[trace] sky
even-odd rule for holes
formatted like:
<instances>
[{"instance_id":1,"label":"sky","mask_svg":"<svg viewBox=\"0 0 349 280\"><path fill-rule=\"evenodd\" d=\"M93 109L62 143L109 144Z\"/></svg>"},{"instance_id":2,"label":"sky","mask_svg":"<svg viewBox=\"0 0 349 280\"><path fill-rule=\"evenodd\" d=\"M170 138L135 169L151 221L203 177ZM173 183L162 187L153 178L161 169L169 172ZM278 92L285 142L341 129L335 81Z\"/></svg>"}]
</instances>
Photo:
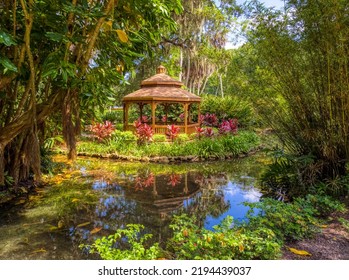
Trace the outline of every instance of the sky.
<instances>
[{"instance_id":1,"label":"sky","mask_svg":"<svg viewBox=\"0 0 349 280\"><path fill-rule=\"evenodd\" d=\"M283 7L284 3L284 0L258 0L263 3L264 3L266 7L272 7L279 8ZM245 2L247 0L237 0L236 2L239 4L241 4Z\"/></svg>"},{"instance_id":2,"label":"sky","mask_svg":"<svg viewBox=\"0 0 349 280\"><path fill-rule=\"evenodd\" d=\"M261 2L267 7L273 7L277 9L279 9L283 7L284 5L284 0L258 0ZM232 39L232 41L226 43L225 49L232 49L240 47L245 41L243 38L240 38L237 42L236 39ZM247 1L245 0L236 0L236 3L238 4L242 4Z\"/></svg>"}]
</instances>

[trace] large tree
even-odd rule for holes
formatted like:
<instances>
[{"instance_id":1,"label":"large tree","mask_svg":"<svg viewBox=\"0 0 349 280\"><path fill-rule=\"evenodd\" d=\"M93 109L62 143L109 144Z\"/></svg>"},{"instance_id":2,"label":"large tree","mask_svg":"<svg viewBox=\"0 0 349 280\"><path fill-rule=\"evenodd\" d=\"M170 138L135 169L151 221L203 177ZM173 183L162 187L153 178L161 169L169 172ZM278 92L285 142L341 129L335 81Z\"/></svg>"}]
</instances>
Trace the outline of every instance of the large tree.
<instances>
[{"instance_id":1,"label":"large tree","mask_svg":"<svg viewBox=\"0 0 349 280\"><path fill-rule=\"evenodd\" d=\"M234 0L189 0L183 1L183 13L173 16L178 26L176 32L163 32L164 35L156 54L151 59L140 60L134 75L134 82L130 86L126 88L127 93L133 90L138 86L140 81L153 74L157 66L161 63L165 65L168 71L171 76L177 76L191 92L200 95L204 93L209 80L212 76L219 80L225 74L227 62L229 58L229 52L225 50L225 47L231 28L236 25L234 21L238 10Z\"/></svg>"},{"instance_id":2,"label":"large tree","mask_svg":"<svg viewBox=\"0 0 349 280\"><path fill-rule=\"evenodd\" d=\"M62 117L63 133L69 152L69 158L75 159L75 137L79 132L80 128L82 100L88 98L103 99L103 84L117 83L122 79L123 73L135 59L145 54L160 40L162 28L175 29L175 23L170 16L174 12L181 12L180 0L153 0L149 1L135 0L64 0L60 1L46 0L39 1L31 0L0 1L0 167L0 185L4 184L6 174L14 179L15 183L29 178L33 173L36 179L40 179L40 133L46 118L56 112Z\"/></svg>"}]
</instances>

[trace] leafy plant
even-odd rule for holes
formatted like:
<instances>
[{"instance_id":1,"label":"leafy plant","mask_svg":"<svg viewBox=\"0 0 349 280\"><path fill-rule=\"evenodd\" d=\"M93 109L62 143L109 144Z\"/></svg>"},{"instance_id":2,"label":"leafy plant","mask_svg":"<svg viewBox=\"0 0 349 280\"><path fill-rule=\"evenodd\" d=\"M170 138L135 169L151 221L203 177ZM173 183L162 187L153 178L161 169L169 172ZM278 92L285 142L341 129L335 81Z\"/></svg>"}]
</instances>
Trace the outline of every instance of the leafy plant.
<instances>
[{"instance_id":1,"label":"leafy plant","mask_svg":"<svg viewBox=\"0 0 349 280\"><path fill-rule=\"evenodd\" d=\"M153 141L153 135L154 133L151 126L141 120L139 120L135 122L134 125L136 129L136 133L137 139L138 144L143 144L148 143ZM148 120L146 119L148 118L144 118L144 121Z\"/></svg>"},{"instance_id":2,"label":"leafy plant","mask_svg":"<svg viewBox=\"0 0 349 280\"><path fill-rule=\"evenodd\" d=\"M92 124L90 127L90 131L94 134L92 135L99 140L100 142L110 137L112 134L114 130L114 125L109 121L105 121L105 123L100 123Z\"/></svg>"},{"instance_id":3,"label":"leafy plant","mask_svg":"<svg viewBox=\"0 0 349 280\"><path fill-rule=\"evenodd\" d=\"M102 115L102 119L105 123L105 121L109 121L113 123L122 123L123 119L123 111L121 110L115 110L111 111L108 111Z\"/></svg>"},{"instance_id":4,"label":"leafy plant","mask_svg":"<svg viewBox=\"0 0 349 280\"><path fill-rule=\"evenodd\" d=\"M207 127L205 130L205 136L209 138L212 138L215 134L212 128L213 127Z\"/></svg>"},{"instance_id":5,"label":"leafy plant","mask_svg":"<svg viewBox=\"0 0 349 280\"><path fill-rule=\"evenodd\" d=\"M253 230L260 227L264 227L272 230L280 241L291 240L297 240L310 237L319 230L320 218L324 217L335 211L339 211L343 210L343 205L339 202L327 196L315 195L309 195L304 198L297 198L291 203L287 203L269 198L263 199L262 201L255 203L244 203L251 208L247 216L249 221L246 227ZM255 214L257 211L258 215Z\"/></svg>"},{"instance_id":6,"label":"leafy plant","mask_svg":"<svg viewBox=\"0 0 349 280\"><path fill-rule=\"evenodd\" d=\"M153 260L159 258L161 255L161 250L157 242L151 246L147 246L146 243L152 236L151 234L143 234L140 232L144 229L144 225L130 224L124 229L118 229L114 235L110 235L96 240L92 245L80 245L80 248L88 250L89 253L95 253L99 254L102 259L107 260Z\"/></svg>"},{"instance_id":7,"label":"leafy plant","mask_svg":"<svg viewBox=\"0 0 349 280\"><path fill-rule=\"evenodd\" d=\"M238 129L238 120L236 119L231 119L227 120L223 120L221 124L219 126L219 133L221 134L225 134L229 133L236 134Z\"/></svg>"},{"instance_id":8,"label":"leafy plant","mask_svg":"<svg viewBox=\"0 0 349 280\"><path fill-rule=\"evenodd\" d=\"M216 115L217 114L211 113L207 113L202 117L201 118L202 120L202 124L208 126L216 126L218 125L218 121L219 121Z\"/></svg>"},{"instance_id":9,"label":"leafy plant","mask_svg":"<svg viewBox=\"0 0 349 280\"><path fill-rule=\"evenodd\" d=\"M204 229L197 226L194 218L190 218L184 214L179 216L175 216L170 227L174 231L173 236L168 242L167 250L172 253L174 259L205 260L211 260L220 259L224 260L251 259L276 259L280 254L280 245L275 238L274 234L271 230L261 227L253 231L248 231L243 228L233 227L233 218L229 216L224 219L220 224L214 227L214 231Z\"/></svg>"},{"instance_id":10,"label":"leafy plant","mask_svg":"<svg viewBox=\"0 0 349 280\"><path fill-rule=\"evenodd\" d=\"M129 142L136 141L137 139L135 135L130 131L128 131L114 130L114 131L111 136L111 138L113 141L122 142Z\"/></svg>"},{"instance_id":11,"label":"leafy plant","mask_svg":"<svg viewBox=\"0 0 349 280\"><path fill-rule=\"evenodd\" d=\"M179 133L175 141L175 142L179 144L183 144L187 141L190 140L189 136L187 134L183 133Z\"/></svg>"},{"instance_id":12,"label":"leafy plant","mask_svg":"<svg viewBox=\"0 0 349 280\"><path fill-rule=\"evenodd\" d=\"M180 131L180 127L176 126L173 124L168 126L167 125L167 130L165 134L166 134L167 138L171 140L172 143L176 138L177 138Z\"/></svg>"},{"instance_id":13,"label":"leafy plant","mask_svg":"<svg viewBox=\"0 0 349 280\"><path fill-rule=\"evenodd\" d=\"M197 127L195 128L196 130L196 136L198 139L202 139L201 138L205 133L205 129L200 126L201 127Z\"/></svg>"},{"instance_id":14,"label":"leafy plant","mask_svg":"<svg viewBox=\"0 0 349 280\"><path fill-rule=\"evenodd\" d=\"M153 137L153 141L156 142L165 142L166 140L166 136L162 134L154 134Z\"/></svg>"},{"instance_id":15,"label":"leafy plant","mask_svg":"<svg viewBox=\"0 0 349 280\"><path fill-rule=\"evenodd\" d=\"M217 117L219 122L228 119L238 119L241 126L244 127L248 127L254 124L255 120L253 106L248 102L241 97L236 96L232 96L220 97L212 95L206 95L202 97L201 111L204 115L209 114L214 112Z\"/></svg>"}]
</instances>

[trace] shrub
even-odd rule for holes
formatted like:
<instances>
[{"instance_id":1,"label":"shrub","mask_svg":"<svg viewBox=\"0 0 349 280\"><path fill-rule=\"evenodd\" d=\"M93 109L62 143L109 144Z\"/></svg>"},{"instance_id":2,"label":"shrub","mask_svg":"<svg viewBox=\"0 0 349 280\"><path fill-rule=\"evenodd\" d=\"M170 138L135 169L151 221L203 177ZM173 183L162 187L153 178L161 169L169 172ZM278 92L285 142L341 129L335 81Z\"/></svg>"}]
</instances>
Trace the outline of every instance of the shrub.
<instances>
[{"instance_id":1,"label":"shrub","mask_svg":"<svg viewBox=\"0 0 349 280\"><path fill-rule=\"evenodd\" d=\"M113 141L124 142L129 142L136 141L137 139L135 135L130 131L124 131L116 130L112 133L111 138Z\"/></svg>"},{"instance_id":2,"label":"shrub","mask_svg":"<svg viewBox=\"0 0 349 280\"><path fill-rule=\"evenodd\" d=\"M115 124L116 123L122 123L123 121L123 111L121 110L115 110L111 111L108 111L103 114L102 117L101 116L103 122L108 121L109 121Z\"/></svg>"},{"instance_id":3,"label":"shrub","mask_svg":"<svg viewBox=\"0 0 349 280\"><path fill-rule=\"evenodd\" d=\"M205 133L205 129L201 127L196 127L195 130L196 128L196 132L195 136L200 139L201 139L202 135L203 137Z\"/></svg>"},{"instance_id":4,"label":"shrub","mask_svg":"<svg viewBox=\"0 0 349 280\"><path fill-rule=\"evenodd\" d=\"M166 136L162 134L154 134L153 137L153 141L156 142L165 142L166 140Z\"/></svg>"},{"instance_id":5,"label":"shrub","mask_svg":"<svg viewBox=\"0 0 349 280\"><path fill-rule=\"evenodd\" d=\"M207 113L203 116L200 116L200 120L203 122L200 122L204 125L209 126L214 126L214 127L218 125L218 121L219 121L216 115L217 114L211 113Z\"/></svg>"},{"instance_id":6,"label":"shrub","mask_svg":"<svg viewBox=\"0 0 349 280\"><path fill-rule=\"evenodd\" d=\"M80 248L88 250L89 253L95 253L99 254L102 259L107 260L151 260L159 258L161 252L158 243L155 243L151 246L145 246L146 241L153 236L150 234L141 234L141 230L143 230L145 226L133 224L128 224L125 229L118 229L115 234L107 237L103 237L95 240L95 242L91 245L80 245Z\"/></svg>"},{"instance_id":7,"label":"shrub","mask_svg":"<svg viewBox=\"0 0 349 280\"><path fill-rule=\"evenodd\" d=\"M148 143L153 141L153 134L154 134L151 126L144 122L142 121L147 121L147 117L146 119L145 115L143 120L137 120L134 124L136 131L137 140L138 144L143 144Z\"/></svg>"},{"instance_id":8,"label":"shrub","mask_svg":"<svg viewBox=\"0 0 349 280\"><path fill-rule=\"evenodd\" d=\"M252 208L247 215L249 220L247 227L252 230L257 228L264 227L273 231L279 240L283 241L288 240L298 240L310 237L319 230L320 218L326 216L334 211L339 211L344 209L343 205L337 201L327 196L313 195L308 195L307 197L295 199L292 203L287 203L269 198L263 199L262 201L255 203L244 203ZM259 214L255 215L256 209Z\"/></svg>"},{"instance_id":9,"label":"shrub","mask_svg":"<svg viewBox=\"0 0 349 280\"><path fill-rule=\"evenodd\" d=\"M207 127L205 130L205 136L209 138L212 138L214 136L214 132L212 128L213 127Z\"/></svg>"},{"instance_id":10,"label":"shrub","mask_svg":"<svg viewBox=\"0 0 349 280\"><path fill-rule=\"evenodd\" d=\"M100 142L104 140L105 139L109 138L114 130L114 126L113 125L110 121L106 121L105 123L100 123L92 124L90 127L90 131L92 132L94 137L98 139Z\"/></svg>"},{"instance_id":11,"label":"shrub","mask_svg":"<svg viewBox=\"0 0 349 280\"><path fill-rule=\"evenodd\" d=\"M254 116L253 107L250 103L246 101L241 99L240 97L234 96L219 97L211 95L207 95L202 97L201 112L204 114L211 113L215 113L219 120L238 118L239 122L242 127L246 127L252 125L254 122Z\"/></svg>"},{"instance_id":12,"label":"shrub","mask_svg":"<svg viewBox=\"0 0 349 280\"><path fill-rule=\"evenodd\" d=\"M220 225L214 227L214 231L203 229L198 227L195 222L195 218L190 218L184 214L180 216L175 216L173 222L170 226L174 231L173 236L168 242L167 248L173 255L173 259L204 260L213 260L220 259L224 260L267 259L276 259L280 254L280 244L275 240L275 235L271 230L261 227L253 231L248 231L238 227L232 227L233 223L233 218L229 216L224 219Z\"/></svg>"},{"instance_id":13,"label":"shrub","mask_svg":"<svg viewBox=\"0 0 349 280\"><path fill-rule=\"evenodd\" d=\"M174 125L174 124L167 126L166 137L172 141L172 142L177 138L180 131L180 128L179 127Z\"/></svg>"},{"instance_id":14,"label":"shrub","mask_svg":"<svg viewBox=\"0 0 349 280\"><path fill-rule=\"evenodd\" d=\"M219 132L220 134L224 134L231 133L236 134L238 129L238 120L236 119L230 119L228 120L223 120L219 127Z\"/></svg>"},{"instance_id":15,"label":"shrub","mask_svg":"<svg viewBox=\"0 0 349 280\"><path fill-rule=\"evenodd\" d=\"M189 136L187 134L183 133L180 134L179 133L175 142L178 144L182 144L190 140Z\"/></svg>"}]
</instances>

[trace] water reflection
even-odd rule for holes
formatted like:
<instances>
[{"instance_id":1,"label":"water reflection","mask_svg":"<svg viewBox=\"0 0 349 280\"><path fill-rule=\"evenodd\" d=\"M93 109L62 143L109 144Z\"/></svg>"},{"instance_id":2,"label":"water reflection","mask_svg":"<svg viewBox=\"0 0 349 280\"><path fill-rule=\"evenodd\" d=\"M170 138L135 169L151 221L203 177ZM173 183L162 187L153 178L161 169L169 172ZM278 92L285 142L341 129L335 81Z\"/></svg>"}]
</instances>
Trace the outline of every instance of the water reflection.
<instances>
[{"instance_id":1,"label":"water reflection","mask_svg":"<svg viewBox=\"0 0 349 280\"><path fill-rule=\"evenodd\" d=\"M83 254L78 247L80 243L90 243L99 237L114 233L118 228L122 228L129 224L145 224L146 231L152 233L156 241L163 244L170 235L169 225L174 214L185 213L190 216L195 216L198 224L206 228L211 229L228 215L232 216L237 220L244 220L247 209L242 203L246 201L252 202L260 200L261 194L255 184L263 165L258 163L258 158L251 158L237 161L214 163L171 165L147 164L133 164L91 159L81 159L69 169L74 174L56 185L49 188L41 202L30 206L25 212L28 217L50 206L50 216L44 213L35 217L31 217L32 223L39 219L46 221L37 227L35 235L30 230L21 232L20 238L27 240L30 245L35 241L36 247L30 246L26 249L32 251L38 248L48 248L53 239L56 247L54 255L50 250L45 249L45 253L24 258L44 259L91 258ZM23 258L25 251L16 243L12 244L10 236L14 229L19 227L27 220L20 216L0 224L0 234L4 237L0 244L0 259L15 258ZM2 242L7 244L6 251L1 252ZM39 241L35 236L41 236ZM39 230L41 235L36 235Z\"/></svg>"}]
</instances>

